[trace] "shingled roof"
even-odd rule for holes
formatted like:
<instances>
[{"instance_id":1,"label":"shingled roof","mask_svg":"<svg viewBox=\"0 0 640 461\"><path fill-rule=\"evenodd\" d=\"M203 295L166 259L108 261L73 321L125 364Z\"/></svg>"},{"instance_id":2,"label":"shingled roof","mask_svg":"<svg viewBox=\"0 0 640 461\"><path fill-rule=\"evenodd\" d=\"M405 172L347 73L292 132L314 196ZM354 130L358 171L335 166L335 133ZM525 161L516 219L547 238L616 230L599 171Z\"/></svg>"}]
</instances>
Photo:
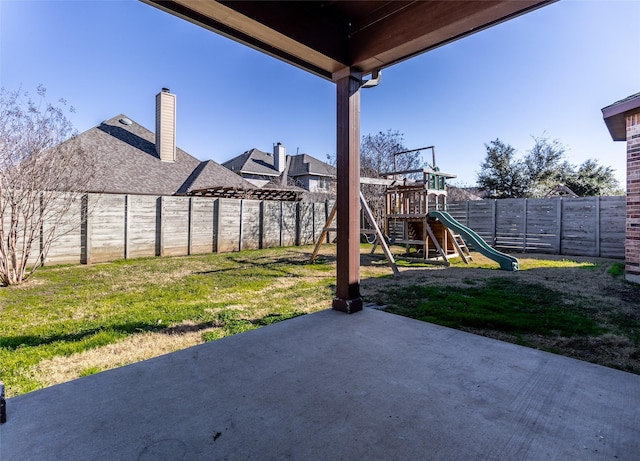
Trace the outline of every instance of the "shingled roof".
<instances>
[{"instance_id":1,"label":"shingled roof","mask_svg":"<svg viewBox=\"0 0 640 461\"><path fill-rule=\"evenodd\" d=\"M308 154L298 154L300 155L290 156L289 171L289 177L295 177L305 175L312 175L328 177L336 177L336 168Z\"/></svg>"},{"instance_id":2,"label":"shingled roof","mask_svg":"<svg viewBox=\"0 0 640 461\"><path fill-rule=\"evenodd\" d=\"M256 188L252 184L212 160L202 162L179 148L176 148L176 162L162 162L155 151L155 134L124 115L120 114L78 135L76 139L87 152L91 152L96 161L96 175L86 191L108 193L166 195L187 195L193 190L218 187L248 190ZM127 120L131 124L125 124L120 120Z\"/></svg>"},{"instance_id":3,"label":"shingled roof","mask_svg":"<svg viewBox=\"0 0 640 461\"><path fill-rule=\"evenodd\" d=\"M274 167L274 156L254 148L253 148L236 157L222 164L225 167L234 172L271 177L278 177L282 174ZM313 175L331 177L335 177L335 168L320 160L308 154L298 154L296 155L287 155L288 176L293 178L304 175Z\"/></svg>"},{"instance_id":4,"label":"shingled roof","mask_svg":"<svg viewBox=\"0 0 640 461\"><path fill-rule=\"evenodd\" d=\"M271 176L276 177L280 175L280 172L275 169L273 156L258 149L254 148L245 152L222 164L225 167L234 172L241 173L265 176Z\"/></svg>"}]
</instances>

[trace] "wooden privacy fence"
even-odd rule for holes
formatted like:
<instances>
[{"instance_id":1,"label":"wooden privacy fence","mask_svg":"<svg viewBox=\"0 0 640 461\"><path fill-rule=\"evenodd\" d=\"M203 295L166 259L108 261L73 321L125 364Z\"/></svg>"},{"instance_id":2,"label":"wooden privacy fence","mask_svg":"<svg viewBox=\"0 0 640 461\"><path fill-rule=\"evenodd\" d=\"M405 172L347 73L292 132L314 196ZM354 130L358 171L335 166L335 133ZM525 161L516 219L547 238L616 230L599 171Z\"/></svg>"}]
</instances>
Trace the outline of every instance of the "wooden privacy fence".
<instances>
[{"instance_id":1,"label":"wooden privacy fence","mask_svg":"<svg viewBox=\"0 0 640 461\"><path fill-rule=\"evenodd\" d=\"M527 252L566 255L606 257L624 259L626 200L624 196L603 197L530 199L510 199L467 201L448 203L447 209L454 218L480 235L489 245L508 252Z\"/></svg>"},{"instance_id":2,"label":"wooden privacy fence","mask_svg":"<svg viewBox=\"0 0 640 461\"><path fill-rule=\"evenodd\" d=\"M70 213L70 218L57 231L59 237L52 245L46 259L45 264L82 263L106 262L117 259L154 256L185 255L215 252L225 252L281 246L301 245L315 243L322 230L332 203L265 201L198 197L88 194L81 197Z\"/></svg>"},{"instance_id":3,"label":"wooden privacy fence","mask_svg":"<svg viewBox=\"0 0 640 461\"><path fill-rule=\"evenodd\" d=\"M326 222L332 203L265 201L198 197L88 194L78 197L64 221L55 231L60 236L52 243L45 264L89 263L141 257L198 254L316 243ZM586 198L518 199L485 200L448 203L448 210L455 219L474 230L490 245L508 252L525 252L608 257L624 259L626 206L625 197L590 197Z\"/></svg>"}]
</instances>

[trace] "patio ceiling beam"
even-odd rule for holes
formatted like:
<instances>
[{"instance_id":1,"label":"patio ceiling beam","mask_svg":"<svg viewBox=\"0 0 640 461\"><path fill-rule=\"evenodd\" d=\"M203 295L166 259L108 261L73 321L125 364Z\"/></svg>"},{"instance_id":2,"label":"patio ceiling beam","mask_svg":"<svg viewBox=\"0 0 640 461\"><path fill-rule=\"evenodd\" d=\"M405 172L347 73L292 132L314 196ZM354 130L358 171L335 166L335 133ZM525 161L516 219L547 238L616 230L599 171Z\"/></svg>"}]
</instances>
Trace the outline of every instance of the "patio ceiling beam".
<instances>
[{"instance_id":1,"label":"patio ceiling beam","mask_svg":"<svg viewBox=\"0 0 640 461\"><path fill-rule=\"evenodd\" d=\"M393 11L388 11L386 16L378 19L369 17L363 21L354 23L350 38L350 58L351 66L365 73L386 67L420 54L507 20L528 10L540 6L540 0L506 1L502 0L470 1L449 1L429 1L397 2L407 4L401 8L393 1L391 6L396 6ZM379 10L378 14L385 13Z\"/></svg>"}]
</instances>

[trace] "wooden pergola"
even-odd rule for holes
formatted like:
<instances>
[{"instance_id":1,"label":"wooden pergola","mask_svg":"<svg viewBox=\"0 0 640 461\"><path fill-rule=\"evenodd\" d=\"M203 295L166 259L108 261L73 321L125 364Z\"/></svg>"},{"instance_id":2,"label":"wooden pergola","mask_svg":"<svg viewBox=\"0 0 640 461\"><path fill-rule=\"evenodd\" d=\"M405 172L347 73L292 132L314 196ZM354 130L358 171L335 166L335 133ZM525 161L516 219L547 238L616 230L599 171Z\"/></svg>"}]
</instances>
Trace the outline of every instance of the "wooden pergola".
<instances>
[{"instance_id":1,"label":"wooden pergola","mask_svg":"<svg viewBox=\"0 0 640 461\"><path fill-rule=\"evenodd\" d=\"M334 309L350 313L362 310L359 271L360 262L359 245L360 239L359 200L360 87L375 85L379 71L394 64L553 2L557 0L432 0L410 1L250 1L178 0L141 0L147 3L294 65L335 83L337 98L337 217L340 225L337 231L337 268L336 297L333 302Z\"/></svg>"}]
</instances>

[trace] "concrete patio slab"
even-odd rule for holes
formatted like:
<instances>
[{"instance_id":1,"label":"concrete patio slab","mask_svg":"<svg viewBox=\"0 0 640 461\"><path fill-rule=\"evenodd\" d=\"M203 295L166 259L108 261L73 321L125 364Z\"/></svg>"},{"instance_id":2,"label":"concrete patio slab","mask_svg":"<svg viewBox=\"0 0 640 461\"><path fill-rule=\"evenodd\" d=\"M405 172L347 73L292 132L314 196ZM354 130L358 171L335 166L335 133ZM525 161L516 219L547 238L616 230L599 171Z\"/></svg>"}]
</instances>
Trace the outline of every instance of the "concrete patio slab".
<instances>
[{"instance_id":1,"label":"concrete patio slab","mask_svg":"<svg viewBox=\"0 0 640 461\"><path fill-rule=\"evenodd\" d=\"M637 460L640 452L640 377L631 374L365 308L353 316L327 310L131 365L7 400L8 421L0 427L0 460L264 460Z\"/></svg>"}]
</instances>

